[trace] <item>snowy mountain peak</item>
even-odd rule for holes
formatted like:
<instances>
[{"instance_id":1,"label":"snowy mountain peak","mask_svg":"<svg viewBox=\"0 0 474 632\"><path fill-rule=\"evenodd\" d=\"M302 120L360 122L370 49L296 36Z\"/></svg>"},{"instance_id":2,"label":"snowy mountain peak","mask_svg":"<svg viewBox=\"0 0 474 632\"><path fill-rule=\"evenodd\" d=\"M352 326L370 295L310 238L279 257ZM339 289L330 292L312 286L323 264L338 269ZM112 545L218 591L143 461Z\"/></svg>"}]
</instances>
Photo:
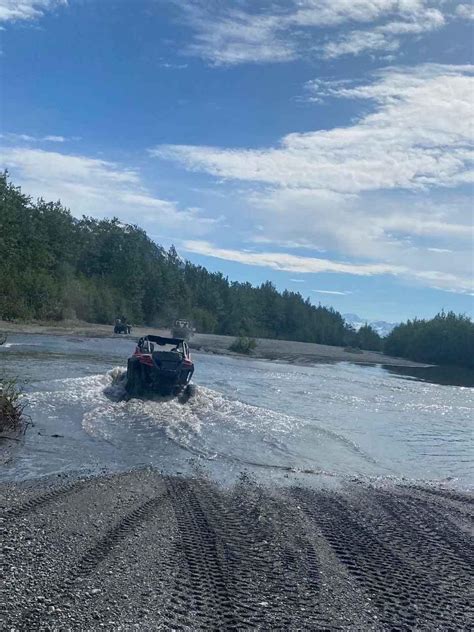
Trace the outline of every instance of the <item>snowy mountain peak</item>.
<instances>
[{"instance_id":1,"label":"snowy mountain peak","mask_svg":"<svg viewBox=\"0 0 474 632\"><path fill-rule=\"evenodd\" d=\"M342 315L346 322L357 330L366 324L369 324L381 337L385 337L393 330L397 323L390 323L382 320L378 320L372 321L368 319L364 319L356 314L351 313L347 313Z\"/></svg>"}]
</instances>

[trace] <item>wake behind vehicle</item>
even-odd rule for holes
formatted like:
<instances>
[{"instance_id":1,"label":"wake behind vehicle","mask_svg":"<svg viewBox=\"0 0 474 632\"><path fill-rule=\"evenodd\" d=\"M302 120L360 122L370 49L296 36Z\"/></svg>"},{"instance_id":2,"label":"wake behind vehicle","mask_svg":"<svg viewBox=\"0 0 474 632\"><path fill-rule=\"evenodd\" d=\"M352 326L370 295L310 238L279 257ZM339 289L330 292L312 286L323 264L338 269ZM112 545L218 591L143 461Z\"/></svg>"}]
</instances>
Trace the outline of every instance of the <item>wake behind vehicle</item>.
<instances>
[{"instance_id":1,"label":"wake behind vehicle","mask_svg":"<svg viewBox=\"0 0 474 632\"><path fill-rule=\"evenodd\" d=\"M164 337L148 335L139 339L135 352L129 359L127 365L127 374L126 391L129 397L138 397L148 394L157 394L163 396L185 394L192 395L190 381L194 372L194 365L191 358L187 342L181 338Z\"/></svg>"}]
</instances>

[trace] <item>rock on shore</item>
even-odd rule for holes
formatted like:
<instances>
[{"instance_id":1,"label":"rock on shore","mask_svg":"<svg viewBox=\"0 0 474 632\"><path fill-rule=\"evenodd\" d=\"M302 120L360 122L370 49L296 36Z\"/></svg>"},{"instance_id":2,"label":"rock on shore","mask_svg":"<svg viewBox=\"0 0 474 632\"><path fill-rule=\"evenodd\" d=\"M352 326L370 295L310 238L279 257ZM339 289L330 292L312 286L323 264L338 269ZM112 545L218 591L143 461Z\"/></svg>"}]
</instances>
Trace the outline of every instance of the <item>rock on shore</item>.
<instances>
[{"instance_id":1,"label":"rock on shore","mask_svg":"<svg viewBox=\"0 0 474 632\"><path fill-rule=\"evenodd\" d=\"M294 487L266 490L244 477L231 489L222 489L202 478L163 477L155 471L142 470L86 479L59 478L55 481L2 484L2 541L6 584L3 597L6 615L5 630L211 630L215 629L420 630L473 629L473 605L467 594L472 583L473 551L469 533L474 500L470 495L431 488L394 486L388 489L358 484L345 485L338 491L312 490Z\"/></svg>"}]
</instances>

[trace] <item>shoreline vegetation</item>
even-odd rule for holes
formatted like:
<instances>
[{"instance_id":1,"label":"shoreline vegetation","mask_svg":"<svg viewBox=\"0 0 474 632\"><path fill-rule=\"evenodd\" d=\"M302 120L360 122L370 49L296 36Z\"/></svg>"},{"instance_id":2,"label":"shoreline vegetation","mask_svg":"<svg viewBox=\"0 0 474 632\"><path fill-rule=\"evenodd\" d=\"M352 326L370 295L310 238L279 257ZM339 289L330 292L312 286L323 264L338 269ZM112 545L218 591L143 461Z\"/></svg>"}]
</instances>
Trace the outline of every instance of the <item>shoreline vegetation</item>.
<instances>
[{"instance_id":1,"label":"shoreline vegetation","mask_svg":"<svg viewBox=\"0 0 474 632\"><path fill-rule=\"evenodd\" d=\"M239 336L233 341L229 347L229 351L243 355L251 355L257 347L257 343L255 339L250 337L244 336Z\"/></svg>"},{"instance_id":2,"label":"shoreline vegetation","mask_svg":"<svg viewBox=\"0 0 474 632\"><path fill-rule=\"evenodd\" d=\"M22 391L15 379L0 379L0 439L17 439L23 435L30 424L30 422L24 411L25 405L21 400Z\"/></svg>"},{"instance_id":3,"label":"shoreline vegetation","mask_svg":"<svg viewBox=\"0 0 474 632\"><path fill-rule=\"evenodd\" d=\"M11 182L6 172L0 175L0 293L0 319L27 323L37 321L59 325L63 322L97 323L107 327L119 316L125 315L136 333L138 328L169 327L177 317L189 319L201 334L241 339L274 340L346 349L344 359L378 362L361 356L380 352L418 362L474 368L474 323L466 316L442 312L430 320L414 320L398 326L385 340L368 324L355 331L334 308L314 304L298 292L288 291L279 292L270 281L257 286L230 280L221 273L211 273L205 268L181 259L174 247L167 251L152 241L141 227L122 223L117 219L76 218L59 202L34 201Z\"/></svg>"},{"instance_id":4,"label":"shoreline vegetation","mask_svg":"<svg viewBox=\"0 0 474 632\"><path fill-rule=\"evenodd\" d=\"M474 323L466 315L457 315L453 312L446 312L442 311L431 320L420 320L416 319L399 325L389 334L384 343L384 351L388 354L407 358L420 362L450 366L456 366L470 369L474 369Z\"/></svg>"}]
</instances>

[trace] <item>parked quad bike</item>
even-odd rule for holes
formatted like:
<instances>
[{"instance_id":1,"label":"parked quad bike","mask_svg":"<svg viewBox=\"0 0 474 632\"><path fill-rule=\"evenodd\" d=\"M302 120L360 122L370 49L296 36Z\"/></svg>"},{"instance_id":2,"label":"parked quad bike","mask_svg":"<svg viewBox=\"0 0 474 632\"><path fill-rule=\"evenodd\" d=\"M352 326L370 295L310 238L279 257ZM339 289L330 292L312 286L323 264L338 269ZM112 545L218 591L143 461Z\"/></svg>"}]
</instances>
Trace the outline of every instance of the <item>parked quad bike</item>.
<instances>
[{"instance_id":1,"label":"parked quad bike","mask_svg":"<svg viewBox=\"0 0 474 632\"><path fill-rule=\"evenodd\" d=\"M130 334L132 330L131 326L130 325L126 323L116 322L115 326L114 327L114 334Z\"/></svg>"}]
</instances>

